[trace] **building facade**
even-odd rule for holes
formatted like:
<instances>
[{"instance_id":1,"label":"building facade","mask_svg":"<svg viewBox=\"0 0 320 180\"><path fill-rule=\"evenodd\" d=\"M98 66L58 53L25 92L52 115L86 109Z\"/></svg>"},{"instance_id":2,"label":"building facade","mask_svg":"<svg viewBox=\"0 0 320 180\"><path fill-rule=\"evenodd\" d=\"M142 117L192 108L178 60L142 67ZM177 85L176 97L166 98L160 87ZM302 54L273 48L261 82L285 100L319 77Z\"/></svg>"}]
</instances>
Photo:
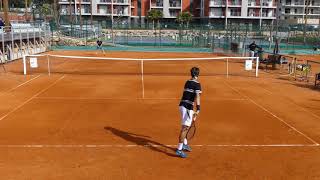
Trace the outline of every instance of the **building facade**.
<instances>
[{"instance_id":1,"label":"building facade","mask_svg":"<svg viewBox=\"0 0 320 180\"><path fill-rule=\"evenodd\" d=\"M248 23L257 25L268 24L272 23L276 19L277 7L277 0L209 0L209 5L205 5L205 14L210 20L214 22L214 21L218 20L226 25L229 23Z\"/></svg>"},{"instance_id":2,"label":"building facade","mask_svg":"<svg viewBox=\"0 0 320 180\"><path fill-rule=\"evenodd\" d=\"M189 11L193 16L195 21L202 21L212 23L218 23L224 25L231 23L247 23L259 25L272 23L276 18L278 0L70 0L59 0L61 15L68 16L71 14L77 16L81 16L87 19L91 16L91 11L94 19L98 21L101 20L111 19L113 22L117 21L127 23L145 23L147 14L150 9L157 9L163 12L164 21L169 21L173 22L180 12L185 11Z\"/></svg>"},{"instance_id":3,"label":"building facade","mask_svg":"<svg viewBox=\"0 0 320 180\"><path fill-rule=\"evenodd\" d=\"M279 11L280 13L278 18L286 21L293 24L304 24L304 21L306 17L307 19L307 24L319 24L320 12L320 0L281 0L281 2L279 6Z\"/></svg>"}]
</instances>

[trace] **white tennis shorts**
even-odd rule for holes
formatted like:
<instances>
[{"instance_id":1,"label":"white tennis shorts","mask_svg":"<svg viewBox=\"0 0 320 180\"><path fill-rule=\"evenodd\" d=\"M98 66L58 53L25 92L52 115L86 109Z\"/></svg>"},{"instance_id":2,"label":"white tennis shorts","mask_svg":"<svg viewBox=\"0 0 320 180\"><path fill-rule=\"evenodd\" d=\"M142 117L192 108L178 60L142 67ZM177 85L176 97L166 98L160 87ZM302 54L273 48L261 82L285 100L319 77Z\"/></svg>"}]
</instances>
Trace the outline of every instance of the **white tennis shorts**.
<instances>
[{"instance_id":1,"label":"white tennis shorts","mask_svg":"<svg viewBox=\"0 0 320 180\"><path fill-rule=\"evenodd\" d=\"M255 57L255 51L251 51L250 49L250 57Z\"/></svg>"},{"instance_id":2,"label":"white tennis shorts","mask_svg":"<svg viewBox=\"0 0 320 180\"><path fill-rule=\"evenodd\" d=\"M189 126L191 126L194 112L192 111L194 110L189 110L183 106L179 106L179 108L181 115L181 121L182 125Z\"/></svg>"}]
</instances>

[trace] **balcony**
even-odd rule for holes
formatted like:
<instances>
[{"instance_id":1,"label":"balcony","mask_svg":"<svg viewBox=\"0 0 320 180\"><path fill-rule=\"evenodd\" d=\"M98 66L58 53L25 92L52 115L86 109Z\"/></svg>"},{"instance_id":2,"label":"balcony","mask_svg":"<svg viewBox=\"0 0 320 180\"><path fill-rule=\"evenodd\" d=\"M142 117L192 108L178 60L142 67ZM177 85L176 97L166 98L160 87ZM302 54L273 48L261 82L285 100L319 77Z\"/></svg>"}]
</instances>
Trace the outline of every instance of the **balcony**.
<instances>
[{"instance_id":1,"label":"balcony","mask_svg":"<svg viewBox=\"0 0 320 180\"><path fill-rule=\"evenodd\" d=\"M249 12L248 17L260 17L260 15L255 13L250 13Z\"/></svg>"},{"instance_id":2,"label":"balcony","mask_svg":"<svg viewBox=\"0 0 320 180\"><path fill-rule=\"evenodd\" d=\"M209 13L209 17L212 18L222 18L226 15L225 14L223 11L212 11Z\"/></svg>"},{"instance_id":3,"label":"balcony","mask_svg":"<svg viewBox=\"0 0 320 180\"><path fill-rule=\"evenodd\" d=\"M248 6L251 7L260 7L261 3L260 5L260 1L250 1L252 2L248 2Z\"/></svg>"},{"instance_id":4,"label":"balcony","mask_svg":"<svg viewBox=\"0 0 320 180\"><path fill-rule=\"evenodd\" d=\"M241 12L239 11L230 11L226 14L230 17L241 17Z\"/></svg>"},{"instance_id":5,"label":"balcony","mask_svg":"<svg viewBox=\"0 0 320 180\"><path fill-rule=\"evenodd\" d=\"M125 5L129 5L129 1L127 0L100 0L100 3L110 4L114 3L113 4Z\"/></svg>"},{"instance_id":6,"label":"balcony","mask_svg":"<svg viewBox=\"0 0 320 180\"><path fill-rule=\"evenodd\" d=\"M81 0L81 3L86 4L90 4L90 0ZM77 0L76 2L77 4L80 3L80 0Z\"/></svg>"},{"instance_id":7,"label":"balcony","mask_svg":"<svg viewBox=\"0 0 320 180\"><path fill-rule=\"evenodd\" d=\"M129 1L127 0L113 0L113 3L116 4L129 4Z\"/></svg>"},{"instance_id":8,"label":"balcony","mask_svg":"<svg viewBox=\"0 0 320 180\"><path fill-rule=\"evenodd\" d=\"M112 1L113 0L100 0L100 3L108 3L109 4L110 3L111 5Z\"/></svg>"},{"instance_id":9,"label":"balcony","mask_svg":"<svg viewBox=\"0 0 320 180\"><path fill-rule=\"evenodd\" d=\"M69 0L59 0L59 4L69 4Z\"/></svg>"},{"instance_id":10,"label":"balcony","mask_svg":"<svg viewBox=\"0 0 320 180\"><path fill-rule=\"evenodd\" d=\"M59 4L70 4L69 0L59 0ZM86 4L90 4L90 0L81 0L81 3ZM79 4L80 2L80 0L76 0L76 3ZM72 1L71 4L74 4L74 1Z\"/></svg>"},{"instance_id":11,"label":"balcony","mask_svg":"<svg viewBox=\"0 0 320 180\"><path fill-rule=\"evenodd\" d=\"M229 0L228 3L229 6L241 6L242 4L242 2L238 0Z\"/></svg>"},{"instance_id":12,"label":"balcony","mask_svg":"<svg viewBox=\"0 0 320 180\"><path fill-rule=\"evenodd\" d=\"M226 5L225 1L217 0L210 0L209 7L218 7L225 6Z\"/></svg>"},{"instance_id":13,"label":"balcony","mask_svg":"<svg viewBox=\"0 0 320 180\"><path fill-rule=\"evenodd\" d=\"M151 5L150 3L151 8L163 8L163 0L151 0Z\"/></svg>"},{"instance_id":14,"label":"balcony","mask_svg":"<svg viewBox=\"0 0 320 180\"><path fill-rule=\"evenodd\" d=\"M181 8L181 1L174 0L170 0L169 3L169 7L172 8Z\"/></svg>"},{"instance_id":15,"label":"balcony","mask_svg":"<svg viewBox=\"0 0 320 180\"><path fill-rule=\"evenodd\" d=\"M182 9L169 9L169 14L168 18L175 18L180 14L181 10Z\"/></svg>"},{"instance_id":16,"label":"balcony","mask_svg":"<svg viewBox=\"0 0 320 180\"><path fill-rule=\"evenodd\" d=\"M261 5L263 7L276 8L276 6L274 6L272 1L267 2L269 1L263 1Z\"/></svg>"}]
</instances>

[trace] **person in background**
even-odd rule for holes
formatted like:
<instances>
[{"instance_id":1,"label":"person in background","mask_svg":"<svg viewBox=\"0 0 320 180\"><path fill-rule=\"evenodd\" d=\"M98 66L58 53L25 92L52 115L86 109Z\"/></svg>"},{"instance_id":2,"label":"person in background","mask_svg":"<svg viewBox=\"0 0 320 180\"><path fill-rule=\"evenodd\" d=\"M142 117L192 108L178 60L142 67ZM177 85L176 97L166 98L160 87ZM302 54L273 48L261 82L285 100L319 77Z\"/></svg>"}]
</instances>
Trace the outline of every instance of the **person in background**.
<instances>
[{"instance_id":1,"label":"person in background","mask_svg":"<svg viewBox=\"0 0 320 180\"><path fill-rule=\"evenodd\" d=\"M258 47L255 42L254 40L249 46L250 57L255 57L255 51L257 47L258 49Z\"/></svg>"},{"instance_id":2,"label":"person in background","mask_svg":"<svg viewBox=\"0 0 320 180\"><path fill-rule=\"evenodd\" d=\"M4 23L2 18L0 18L0 29L2 29L5 25L5 23Z\"/></svg>"}]
</instances>

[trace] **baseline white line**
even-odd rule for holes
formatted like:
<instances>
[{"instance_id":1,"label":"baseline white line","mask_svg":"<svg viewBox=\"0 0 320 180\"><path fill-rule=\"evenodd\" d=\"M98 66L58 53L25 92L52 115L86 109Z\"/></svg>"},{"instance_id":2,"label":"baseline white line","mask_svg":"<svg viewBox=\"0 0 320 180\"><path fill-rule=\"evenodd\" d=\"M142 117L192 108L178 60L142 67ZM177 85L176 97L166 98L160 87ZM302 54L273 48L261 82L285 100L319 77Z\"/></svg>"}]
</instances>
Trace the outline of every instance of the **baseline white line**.
<instances>
[{"instance_id":1,"label":"baseline white line","mask_svg":"<svg viewBox=\"0 0 320 180\"><path fill-rule=\"evenodd\" d=\"M165 145L155 145L149 144L141 145L131 144L127 145L115 144L109 144L111 145L105 144L79 144L75 145L73 144L69 145L65 144L56 145L40 144L23 144L19 145L0 145L0 148L122 148L143 147L175 147L178 145L173 145L169 144ZM194 145L190 145L193 147L319 147L320 145L318 144L198 144Z\"/></svg>"},{"instance_id":2,"label":"baseline white line","mask_svg":"<svg viewBox=\"0 0 320 180\"><path fill-rule=\"evenodd\" d=\"M37 96L39 97L35 97L35 99L42 99L47 100L45 99L52 100L179 100L182 98L102 98L78 97L41 97ZM214 101L247 101L247 99L243 98L229 98L231 99L225 98L209 98L205 100Z\"/></svg>"},{"instance_id":3,"label":"baseline white line","mask_svg":"<svg viewBox=\"0 0 320 180\"><path fill-rule=\"evenodd\" d=\"M1 117L0 120L0 121L4 119L12 113L14 112L29 102L34 99L34 98L42 93L48 89L53 86L58 82L66 76L64 75L58 79L53 83L36 94L30 98L28 99L24 102L15 108L10 111L6 114Z\"/></svg>"},{"instance_id":4,"label":"baseline white line","mask_svg":"<svg viewBox=\"0 0 320 180\"><path fill-rule=\"evenodd\" d=\"M288 123L284 120L273 113L261 105L259 104L249 97L243 94L238 90L230 85L226 82L224 82L225 84L236 92L243 97L246 98L254 104L260 108L274 117L286 125L290 128L292 129L303 136L316 145L319 145L319 143L314 140L310 137L300 131Z\"/></svg>"},{"instance_id":5,"label":"baseline white line","mask_svg":"<svg viewBox=\"0 0 320 180\"><path fill-rule=\"evenodd\" d=\"M17 86L5 91L0 93L0 95L2 95L12 91L30 82L36 79L42 75L39 75L27 81L22 83Z\"/></svg>"}]
</instances>

